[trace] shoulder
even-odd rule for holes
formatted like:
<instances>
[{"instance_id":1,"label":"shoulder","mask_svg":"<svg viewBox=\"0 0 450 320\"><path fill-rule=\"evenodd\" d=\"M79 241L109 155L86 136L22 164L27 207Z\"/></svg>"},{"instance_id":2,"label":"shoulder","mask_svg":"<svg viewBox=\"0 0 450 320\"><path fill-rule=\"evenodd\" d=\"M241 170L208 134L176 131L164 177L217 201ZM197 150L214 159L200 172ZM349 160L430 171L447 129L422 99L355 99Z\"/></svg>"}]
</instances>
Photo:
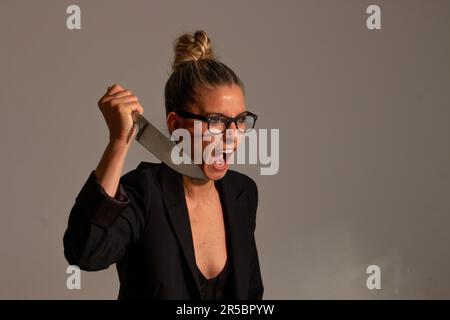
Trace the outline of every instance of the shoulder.
<instances>
[{"instance_id":1,"label":"shoulder","mask_svg":"<svg viewBox=\"0 0 450 320\"><path fill-rule=\"evenodd\" d=\"M133 187L140 189L147 189L154 187L157 179L157 175L161 167L161 163L154 163L141 161L136 168L128 172L122 176L120 181L122 185ZM144 190L137 190L142 191Z\"/></svg>"},{"instance_id":2,"label":"shoulder","mask_svg":"<svg viewBox=\"0 0 450 320\"><path fill-rule=\"evenodd\" d=\"M135 171L137 171L141 173L144 173L148 175L155 176L160 170L162 166L162 163L155 163L151 162L141 161L136 168Z\"/></svg>"},{"instance_id":3,"label":"shoulder","mask_svg":"<svg viewBox=\"0 0 450 320\"><path fill-rule=\"evenodd\" d=\"M229 180L233 185L238 187L242 189L248 194L256 198L256 202L257 201L258 195L258 190L256 182L253 179L247 175L243 173L233 170L229 169L226 174L225 178Z\"/></svg>"},{"instance_id":4,"label":"shoulder","mask_svg":"<svg viewBox=\"0 0 450 320\"><path fill-rule=\"evenodd\" d=\"M235 190L238 194L245 195L245 200L248 207L249 208L250 220L252 223L252 230L254 230L256 222L256 217L258 205L258 190L256 182L250 177L245 174L232 170L228 170L228 171L224 178L227 180L227 184L232 185Z\"/></svg>"},{"instance_id":5,"label":"shoulder","mask_svg":"<svg viewBox=\"0 0 450 320\"><path fill-rule=\"evenodd\" d=\"M252 178L245 174L234 170L229 169L226 174L226 177L232 181L237 183L241 183L245 185L246 186L252 186L256 187L256 183L255 182Z\"/></svg>"},{"instance_id":6,"label":"shoulder","mask_svg":"<svg viewBox=\"0 0 450 320\"><path fill-rule=\"evenodd\" d=\"M159 175L162 167L162 163L156 163L141 161L135 169L128 172L121 179L121 183L127 185L133 185L137 187L148 189L154 187L159 188ZM227 185L232 185L235 191L245 191L249 196L257 201L258 197L258 190L256 182L252 178L245 174L234 170L229 169L223 179Z\"/></svg>"}]
</instances>

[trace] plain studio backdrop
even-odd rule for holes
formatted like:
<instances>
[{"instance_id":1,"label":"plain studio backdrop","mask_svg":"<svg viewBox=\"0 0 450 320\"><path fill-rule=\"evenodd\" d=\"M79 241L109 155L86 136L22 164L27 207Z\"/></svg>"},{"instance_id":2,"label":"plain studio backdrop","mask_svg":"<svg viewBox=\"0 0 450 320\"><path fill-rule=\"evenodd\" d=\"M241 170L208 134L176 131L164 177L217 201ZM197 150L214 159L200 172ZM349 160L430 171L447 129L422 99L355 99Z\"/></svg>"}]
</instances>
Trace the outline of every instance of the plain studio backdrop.
<instances>
[{"instance_id":1,"label":"plain studio backdrop","mask_svg":"<svg viewBox=\"0 0 450 320\"><path fill-rule=\"evenodd\" d=\"M147 118L166 133L163 92L173 58L173 42L181 33L204 29L211 38L219 57L241 77L246 87L248 109L259 115L257 128L280 129L279 173L271 176L260 175L260 165L238 166L234 168L251 176L259 186L259 204L256 235L266 299L339 298L450 298L450 1L316 1L33 1L1 0L0 5L0 69L1 139L0 298L49 299L93 298L116 299L119 285L115 266L100 272L81 272L81 290L68 290L62 239L70 210L81 187L100 159L108 140L108 130L96 103L109 84L118 83L131 90L140 98ZM134 169L140 161L158 161L135 141L126 161L125 172ZM381 30L370 30L366 27L367 7L372 4L381 7ZM81 7L81 30L68 30L66 9L71 3ZM381 289L368 290L366 268L375 264L381 268Z\"/></svg>"}]
</instances>

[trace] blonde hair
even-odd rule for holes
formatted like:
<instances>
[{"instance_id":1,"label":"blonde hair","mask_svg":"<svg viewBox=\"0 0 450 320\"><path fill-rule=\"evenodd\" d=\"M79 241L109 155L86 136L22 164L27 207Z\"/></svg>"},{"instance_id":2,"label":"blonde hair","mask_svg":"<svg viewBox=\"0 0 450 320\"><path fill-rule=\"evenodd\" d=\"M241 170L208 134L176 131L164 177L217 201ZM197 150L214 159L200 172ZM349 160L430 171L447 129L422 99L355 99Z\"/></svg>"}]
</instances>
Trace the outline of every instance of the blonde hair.
<instances>
[{"instance_id":1,"label":"blonde hair","mask_svg":"<svg viewBox=\"0 0 450 320\"><path fill-rule=\"evenodd\" d=\"M205 31L199 30L194 33L194 35L187 33L180 36L177 40L174 47L175 55L174 61L172 65L172 70L174 70L178 67L182 65L191 61L197 61L203 59L215 59L211 42L207 35Z\"/></svg>"},{"instance_id":2,"label":"blonde hair","mask_svg":"<svg viewBox=\"0 0 450 320\"><path fill-rule=\"evenodd\" d=\"M178 37L174 44L174 59L172 65L172 73L166 83L165 88L165 102L166 114L173 111L181 110L185 110L188 104L196 102L197 93L199 88L208 89L224 85L238 85L244 93L244 86L242 82L233 70L223 63L219 61L214 52L211 41L207 34L204 30L198 30L193 33L185 33Z\"/></svg>"}]
</instances>

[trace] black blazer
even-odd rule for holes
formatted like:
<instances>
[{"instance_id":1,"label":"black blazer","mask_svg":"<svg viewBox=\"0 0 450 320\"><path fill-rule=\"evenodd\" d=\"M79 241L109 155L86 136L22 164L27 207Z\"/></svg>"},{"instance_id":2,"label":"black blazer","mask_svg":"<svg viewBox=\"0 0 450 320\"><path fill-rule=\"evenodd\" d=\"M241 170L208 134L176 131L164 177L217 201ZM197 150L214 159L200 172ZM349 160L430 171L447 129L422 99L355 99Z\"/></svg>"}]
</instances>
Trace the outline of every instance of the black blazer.
<instances>
[{"instance_id":1,"label":"black blazer","mask_svg":"<svg viewBox=\"0 0 450 320\"><path fill-rule=\"evenodd\" d=\"M116 262L120 283L119 299L201 299L199 279L196 264L192 236L182 182L182 176L163 163L140 162L139 166L121 177L118 193L126 196L122 199L110 197L104 190L98 181L93 170L81 189L71 210L67 228L64 235L64 253L69 264L79 266L82 270L90 271L103 270ZM257 186L253 180L245 175L229 169L223 178L215 182L219 190L225 221L230 272L224 299L262 299L264 289L261 276L257 250L254 236L258 198Z\"/></svg>"}]
</instances>

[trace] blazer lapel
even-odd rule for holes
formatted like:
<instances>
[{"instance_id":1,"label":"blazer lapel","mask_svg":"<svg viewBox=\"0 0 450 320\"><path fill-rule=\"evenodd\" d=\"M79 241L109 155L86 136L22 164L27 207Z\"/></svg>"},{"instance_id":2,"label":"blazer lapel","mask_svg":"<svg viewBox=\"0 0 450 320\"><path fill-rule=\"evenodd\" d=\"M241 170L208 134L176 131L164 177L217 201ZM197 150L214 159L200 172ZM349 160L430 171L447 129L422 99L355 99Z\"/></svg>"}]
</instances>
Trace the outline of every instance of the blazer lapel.
<instances>
[{"instance_id":1,"label":"blazer lapel","mask_svg":"<svg viewBox=\"0 0 450 320\"><path fill-rule=\"evenodd\" d=\"M247 299L249 275L249 265L248 261L249 253L249 241L246 236L248 232L246 232L249 225L245 191L240 189L238 185L233 184L227 172L223 178L215 182L220 194L221 202L224 215L224 224L227 229L228 253L229 263L232 272L229 281L233 281L233 286L236 299ZM181 175L163 163L161 165L161 185L163 192L163 200L166 206L168 216L190 270L190 273L197 289L196 294L200 297L200 283L197 268L193 243L192 232L189 219L189 215L185 199L185 194Z\"/></svg>"},{"instance_id":2,"label":"blazer lapel","mask_svg":"<svg viewBox=\"0 0 450 320\"><path fill-rule=\"evenodd\" d=\"M249 233L247 229L249 225L248 213L245 190L239 188L242 186L232 182L228 172L224 177L216 182L218 184L224 213L227 230L229 251L228 254L231 264L231 280L233 284L235 299L248 299L249 266L250 242L247 236Z\"/></svg>"},{"instance_id":3,"label":"blazer lapel","mask_svg":"<svg viewBox=\"0 0 450 320\"><path fill-rule=\"evenodd\" d=\"M163 200L166 206L168 216L185 258L189 267L190 272L196 287L196 294L200 295L200 286L195 257L192 234L187 207L185 199L185 194L181 175L170 168L163 163L161 163L161 184L163 192Z\"/></svg>"}]
</instances>

